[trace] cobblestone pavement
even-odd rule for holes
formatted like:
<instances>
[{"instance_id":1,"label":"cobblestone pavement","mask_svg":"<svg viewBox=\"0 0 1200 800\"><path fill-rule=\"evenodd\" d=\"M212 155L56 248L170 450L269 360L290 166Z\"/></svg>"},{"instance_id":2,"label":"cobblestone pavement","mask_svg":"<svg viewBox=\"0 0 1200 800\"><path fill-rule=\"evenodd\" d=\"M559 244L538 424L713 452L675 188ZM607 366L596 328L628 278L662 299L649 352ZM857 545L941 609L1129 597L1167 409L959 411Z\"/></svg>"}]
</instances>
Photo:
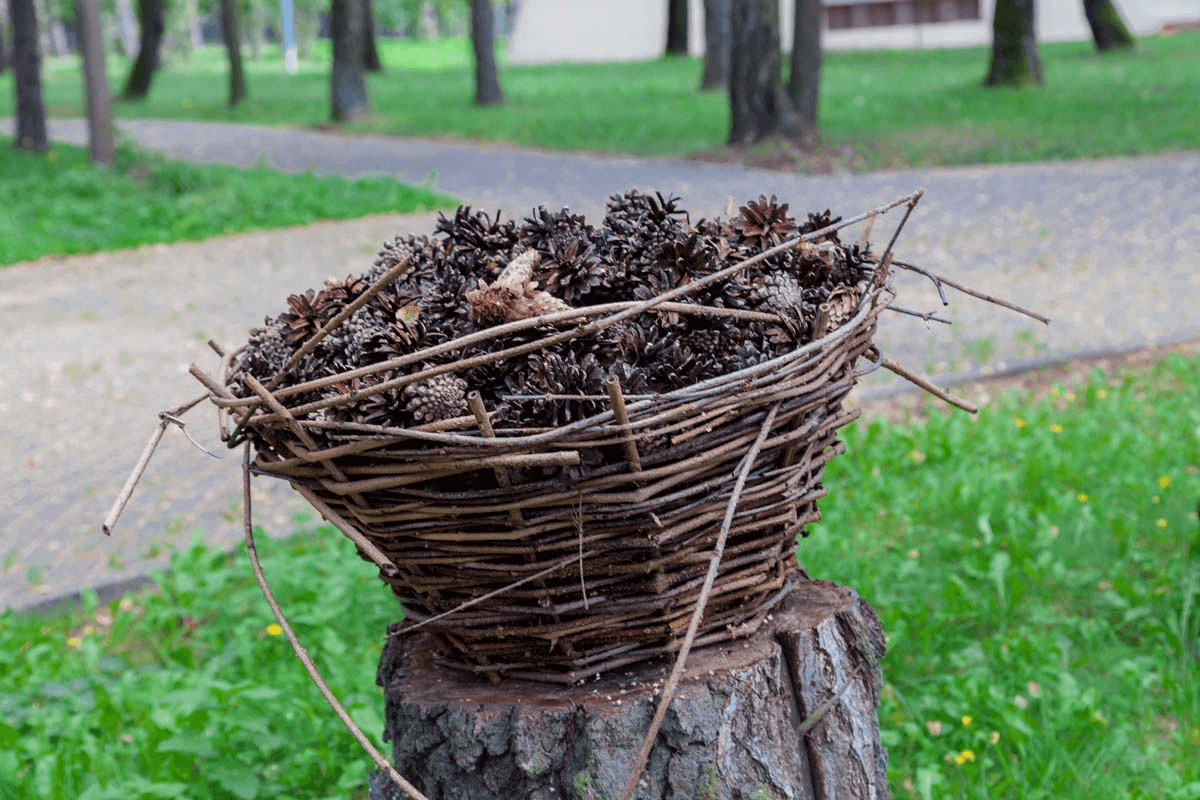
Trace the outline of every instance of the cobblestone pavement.
<instances>
[{"instance_id":1,"label":"cobblestone pavement","mask_svg":"<svg viewBox=\"0 0 1200 800\"><path fill-rule=\"evenodd\" d=\"M900 279L898 304L953 319L949 328L898 315L887 315L876 339L889 356L913 368L945 378L1083 355L1200 338L1200 316L1194 310L1200 291L1200 154L1186 153L1133 159L809 177L714 164L528 151L503 146L342 136L302 130L144 120L119 124L143 145L180 157L245 165L264 160L284 170L389 174L418 183L431 179L435 187L477 206L522 214L538 203L599 216L607 194L634 186L679 194L694 216L720 213L727 199L776 194L797 212L830 208L847 216L924 186L926 193L898 245L900 256L981 290L1039 310L1054 318L1050 327L958 294L946 310L923 279ZM224 463L202 454L171 428L113 537L99 534L100 523L157 422L156 414L201 392L186 370L190 362L215 368L206 340L235 345L265 315L281 311L287 294L369 266L379 242L399 232L430 232L436 215L384 216L87 256L45 259L0 270L0 442L0 606L24 607L90 587L134 579L164 565L166 548L199 535L212 544L231 545L240 540L239 463L218 441L212 413L204 406L188 415L189 431ZM286 532L301 507L284 487L257 481L256 518L270 533ZM51 121L53 139L80 142L86 133L80 121ZM876 373L865 383L863 395L893 391L898 383ZM876 228L876 241L891 231L886 223Z\"/></svg>"}]
</instances>

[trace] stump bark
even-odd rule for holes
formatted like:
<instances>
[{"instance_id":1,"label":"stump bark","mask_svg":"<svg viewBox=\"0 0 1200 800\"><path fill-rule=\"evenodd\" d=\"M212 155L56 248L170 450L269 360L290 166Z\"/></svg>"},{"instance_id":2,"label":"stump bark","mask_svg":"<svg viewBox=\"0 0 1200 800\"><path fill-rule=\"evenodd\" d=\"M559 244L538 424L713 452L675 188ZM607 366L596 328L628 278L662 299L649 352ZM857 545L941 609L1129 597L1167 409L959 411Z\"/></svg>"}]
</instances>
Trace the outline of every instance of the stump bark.
<instances>
[{"instance_id":1,"label":"stump bark","mask_svg":"<svg viewBox=\"0 0 1200 800\"><path fill-rule=\"evenodd\" d=\"M888 798L885 751L880 742L876 710L882 681L877 661L884 653L884 637L872 608L851 589L824 581L805 581L794 587L764 627L750 638L694 650L634 797L651 798L766 798L872 800ZM394 766L429 797L462 800L513 798L598 800L618 797L653 715L671 663L650 663L570 687L509 679L498 686L434 663L431 641L420 635L388 637L377 675L386 699L385 740L392 741ZM371 774L370 800L394 800L405 796L380 773Z\"/></svg>"}]
</instances>

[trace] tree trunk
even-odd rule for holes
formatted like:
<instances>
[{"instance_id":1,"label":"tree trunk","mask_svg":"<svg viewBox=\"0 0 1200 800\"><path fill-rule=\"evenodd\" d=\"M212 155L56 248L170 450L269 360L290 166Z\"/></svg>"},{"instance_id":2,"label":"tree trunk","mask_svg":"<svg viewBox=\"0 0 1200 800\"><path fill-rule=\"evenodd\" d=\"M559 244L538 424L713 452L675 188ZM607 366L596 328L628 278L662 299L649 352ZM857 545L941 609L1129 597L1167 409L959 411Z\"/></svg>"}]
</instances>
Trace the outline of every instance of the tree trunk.
<instances>
[{"instance_id":1,"label":"tree trunk","mask_svg":"<svg viewBox=\"0 0 1200 800\"><path fill-rule=\"evenodd\" d=\"M983 86L1005 86L1017 88L1044 82L1036 40L1034 0L996 0L993 23L993 43L990 67Z\"/></svg>"},{"instance_id":2,"label":"tree trunk","mask_svg":"<svg viewBox=\"0 0 1200 800\"><path fill-rule=\"evenodd\" d=\"M36 11L33 0L8 0L13 33L13 66L15 81L16 109L16 130L15 145L20 148L46 150L48 146L45 111L40 76L40 64L39 43Z\"/></svg>"},{"instance_id":3,"label":"tree trunk","mask_svg":"<svg viewBox=\"0 0 1200 800\"><path fill-rule=\"evenodd\" d=\"M76 17L83 60L85 83L85 97L88 115L90 160L98 164L112 164L115 152L111 105L106 72L105 57L99 10L97 0L77 0Z\"/></svg>"},{"instance_id":4,"label":"tree trunk","mask_svg":"<svg viewBox=\"0 0 1200 800\"><path fill-rule=\"evenodd\" d=\"M251 0L248 7L249 13L248 25L241 29L240 35L243 35L250 49L251 58L256 61L261 60L263 49L263 35L266 19L266 10L264 6L264 0Z\"/></svg>"},{"instance_id":5,"label":"tree trunk","mask_svg":"<svg viewBox=\"0 0 1200 800\"><path fill-rule=\"evenodd\" d=\"M729 81L731 7L731 0L704 0L705 22L705 48L700 89L726 89Z\"/></svg>"},{"instance_id":6,"label":"tree trunk","mask_svg":"<svg viewBox=\"0 0 1200 800\"><path fill-rule=\"evenodd\" d=\"M667 36L665 49L666 55L688 55L688 23L689 5L688 0L668 0L667 5L668 18L667 23Z\"/></svg>"},{"instance_id":7,"label":"tree trunk","mask_svg":"<svg viewBox=\"0 0 1200 800\"><path fill-rule=\"evenodd\" d=\"M132 67L122 95L127 100L143 99L148 93L154 72L159 66L159 51L165 27L165 7L164 0L138 0L139 40L139 48L137 57Z\"/></svg>"},{"instance_id":8,"label":"tree trunk","mask_svg":"<svg viewBox=\"0 0 1200 800\"><path fill-rule=\"evenodd\" d=\"M738 0L732 3L730 82L731 127L729 141L730 145L751 144L777 134L795 136L799 134L794 112L782 87L779 6L777 0Z\"/></svg>"},{"instance_id":9,"label":"tree trunk","mask_svg":"<svg viewBox=\"0 0 1200 800\"><path fill-rule=\"evenodd\" d=\"M363 0L364 6L364 19L365 23L363 64L366 70L373 73L380 73L384 71L378 52L376 37L376 28L374 18L373 0Z\"/></svg>"},{"instance_id":10,"label":"tree trunk","mask_svg":"<svg viewBox=\"0 0 1200 800\"><path fill-rule=\"evenodd\" d=\"M230 70L229 97L228 106L233 109L247 96L244 69L240 48L240 27L238 15L237 0L221 0L220 11L222 34L228 54Z\"/></svg>"},{"instance_id":11,"label":"tree trunk","mask_svg":"<svg viewBox=\"0 0 1200 800\"><path fill-rule=\"evenodd\" d=\"M0 74L3 74L8 68L10 64L10 58L8 44L9 27L8 20L9 18L6 0L0 0Z\"/></svg>"},{"instance_id":12,"label":"tree trunk","mask_svg":"<svg viewBox=\"0 0 1200 800\"><path fill-rule=\"evenodd\" d=\"M185 8L188 31L188 39L193 51L198 50L204 46L204 42L202 30L202 23L198 6L198 0L186 0Z\"/></svg>"},{"instance_id":13,"label":"tree trunk","mask_svg":"<svg viewBox=\"0 0 1200 800\"><path fill-rule=\"evenodd\" d=\"M795 4L793 45L790 62L789 96L801 129L806 132L814 131L817 124L819 89L822 58L821 41L822 0L796 0Z\"/></svg>"},{"instance_id":14,"label":"tree trunk","mask_svg":"<svg viewBox=\"0 0 1200 800\"><path fill-rule=\"evenodd\" d=\"M294 11L295 15L296 37L297 54L299 59L307 59L312 56L313 46L318 36L320 22L318 11L314 8L302 8L297 6Z\"/></svg>"},{"instance_id":15,"label":"tree trunk","mask_svg":"<svg viewBox=\"0 0 1200 800\"><path fill-rule=\"evenodd\" d=\"M122 48L122 55L128 58L133 58L139 48L139 42L137 24L130 0L116 0L115 7Z\"/></svg>"},{"instance_id":16,"label":"tree trunk","mask_svg":"<svg viewBox=\"0 0 1200 800\"><path fill-rule=\"evenodd\" d=\"M876 710L882 682L877 661L884 653L884 638L873 610L850 589L823 581L806 581L793 588L769 623L750 638L694 650L643 774L636 798L838 798L842 800L887 800L886 753L880 742ZM493 687L478 678L434 665L431 642L422 635L391 635L384 649L377 679L385 694L385 740L393 741L393 764L429 798L616 798L623 787L659 699L658 691L669 667L666 661L645 664L571 688L512 679ZM369 800L393 800L404 795L377 773L371 776Z\"/></svg>"},{"instance_id":17,"label":"tree trunk","mask_svg":"<svg viewBox=\"0 0 1200 800\"><path fill-rule=\"evenodd\" d=\"M1112 49L1132 47L1135 40L1111 0L1083 0L1085 15L1092 32L1096 49L1101 52Z\"/></svg>"},{"instance_id":18,"label":"tree trunk","mask_svg":"<svg viewBox=\"0 0 1200 800\"><path fill-rule=\"evenodd\" d=\"M333 59L331 75L332 120L337 121L349 120L369 109L363 66L364 10L363 0L332 0L330 30L333 48Z\"/></svg>"},{"instance_id":19,"label":"tree trunk","mask_svg":"<svg viewBox=\"0 0 1200 800\"><path fill-rule=\"evenodd\" d=\"M505 102L498 77L494 45L494 18L491 0L471 0L471 31L475 60L475 80L476 86L475 101L476 105L495 105Z\"/></svg>"}]
</instances>

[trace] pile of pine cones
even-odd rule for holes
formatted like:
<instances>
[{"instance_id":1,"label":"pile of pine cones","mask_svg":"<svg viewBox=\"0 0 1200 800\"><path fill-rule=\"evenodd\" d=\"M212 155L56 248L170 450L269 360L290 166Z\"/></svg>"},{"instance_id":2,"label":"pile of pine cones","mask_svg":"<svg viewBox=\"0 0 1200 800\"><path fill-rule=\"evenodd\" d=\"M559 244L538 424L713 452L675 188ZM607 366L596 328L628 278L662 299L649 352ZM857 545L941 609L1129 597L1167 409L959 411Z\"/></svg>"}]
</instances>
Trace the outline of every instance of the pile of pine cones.
<instances>
[{"instance_id":1,"label":"pile of pine cones","mask_svg":"<svg viewBox=\"0 0 1200 800\"><path fill-rule=\"evenodd\" d=\"M827 210L798 223L774 196L749 202L733 218L689 222L677 199L632 191L611 197L599 228L565 209L554 214L541 207L519 225L463 206L437 223L435 235L398 237L384 245L371 271L287 298L290 309L253 330L240 359L240 369L266 383L316 331L388 271L405 260L410 268L335 329L284 377L283 388L389 360L505 322L569 308L650 298L755 255L798 234L819 230L838 221ZM317 412L321 419L408 428L467 414L466 393L475 389L509 428L545 428L585 418L609 408L604 381L615 374L627 396L678 389L779 356L810 340L819 305L841 298L842 315L829 321L830 330L852 314L861 282L871 274L872 259L865 245L842 243L834 231L810 247L785 251L682 298L681 302L773 313L778 322L652 311L600 331L510 361L465 369ZM500 337L403 369L406 373L544 338L546 328ZM348 393L401 375L389 370L306 394L304 402ZM235 380L233 391L244 397L252 392Z\"/></svg>"}]
</instances>

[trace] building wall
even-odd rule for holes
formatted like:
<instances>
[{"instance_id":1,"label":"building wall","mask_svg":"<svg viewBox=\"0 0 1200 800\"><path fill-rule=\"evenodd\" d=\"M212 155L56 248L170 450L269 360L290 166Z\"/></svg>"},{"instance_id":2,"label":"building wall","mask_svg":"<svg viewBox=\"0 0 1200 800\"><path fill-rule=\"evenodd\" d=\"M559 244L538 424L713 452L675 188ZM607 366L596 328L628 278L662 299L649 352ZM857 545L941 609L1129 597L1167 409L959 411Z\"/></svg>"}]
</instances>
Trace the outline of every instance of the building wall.
<instances>
[{"instance_id":1,"label":"building wall","mask_svg":"<svg viewBox=\"0 0 1200 800\"><path fill-rule=\"evenodd\" d=\"M666 0L517 0L513 28L508 45L509 64L549 63L567 61L630 61L654 59L663 55L666 38ZM978 19L825 30L822 45L829 50L862 49L912 49L985 45L991 42L991 21L995 0L978 0ZM1154 34L1167 22L1200 20L1200 0L1113 0L1136 35ZM1037 7L1037 34L1040 41L1086 40L1091 36L1083 13L1082 0L1039 0ZM700 56L704 48L704 0L689 0L689 51ZM790 0L780 0L783 48L790 49L794 3ZM847 7L856 4L880 3L886 0L825 0L827 6ZM931 3L970 5L969 0L924 0Z\"/></svg>"}]
</instances>

